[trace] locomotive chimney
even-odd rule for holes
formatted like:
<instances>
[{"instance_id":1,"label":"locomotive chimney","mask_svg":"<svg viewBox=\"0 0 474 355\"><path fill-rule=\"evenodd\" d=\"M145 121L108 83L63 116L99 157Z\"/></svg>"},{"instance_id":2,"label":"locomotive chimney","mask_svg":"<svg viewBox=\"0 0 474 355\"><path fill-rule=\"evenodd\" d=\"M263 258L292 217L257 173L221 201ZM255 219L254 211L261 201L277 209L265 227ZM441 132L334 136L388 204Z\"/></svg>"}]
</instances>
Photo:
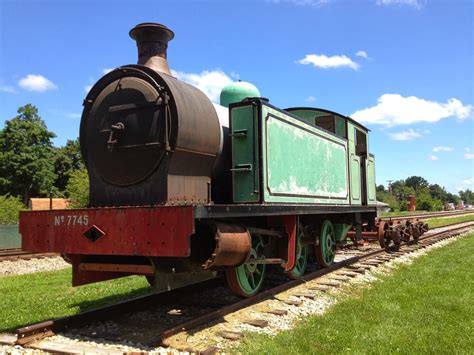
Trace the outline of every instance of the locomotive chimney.
<instances>
[{"instance_id":1,"label":"locomotive chimney","mask_svg":"<svg viewBox=\"0 0 474 355\"><path fill-rule=\"evenodd\" d=\"M146 66L156 71L162 72L171 75L167 60L167 50L168 42L174 38L174 33L164 25L156 23L142 23L135 26L129 33L130 37L136 41L138 50L138 64Z\"/></svg>"}]
</instances>

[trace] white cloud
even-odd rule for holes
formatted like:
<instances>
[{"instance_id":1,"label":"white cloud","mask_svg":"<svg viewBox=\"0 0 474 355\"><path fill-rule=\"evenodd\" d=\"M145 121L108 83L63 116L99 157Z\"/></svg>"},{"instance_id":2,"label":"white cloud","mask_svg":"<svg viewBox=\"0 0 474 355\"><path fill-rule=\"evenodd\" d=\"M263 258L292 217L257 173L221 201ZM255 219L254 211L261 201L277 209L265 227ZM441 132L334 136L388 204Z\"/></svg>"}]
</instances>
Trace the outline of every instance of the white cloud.
<instances>
[{"instance_id":1,"label":"white cloud","mask_svg":"<svg viewBox=\"0 0 474 355\"><path fill-rule=\"evenodd\" d=\"M474 178L469 178L471 179L467 179L463 180L463 184L469 185L473 185L474 183Z\"/></svg>"},{"instance_id":2,"label":"white cloud","mask_svg":"<svg viewBox=\"0 0 474 355\"><path fill-rule=\"evenodd\" d=\"M57 86L47 78L41 75L28 74L27 76L21 79L18 84L22 88L29 91L44 92L48 90L57 89Z\"/></svg>"},{"instance_id":3,"label":"white cloud","mask_svg":"<svg viewBox=\"0 0 474 355\"><path fill-rule=\"evenodd\" d=\"M102 70L102 71L104 75L109 73L110 72L116 68L106 68Z\"/></svg>"},{"instance_id":4,"label":"white cloud","mask_svg":"<svg viewBox=\"0 0 474 355\"><path fill-rule=\"evenodd\" d=\"M356 56L358 56L364 58L368 58L368 55L366 51L359 50L356 54Z\"/></svg>"},{"instance_id":5,"label":"white cloud","mask_svg":"<svg viewBox=\"0 0 474 355\"><path fill-rule=\"evenodd\" d=\"M308 102L312 102L316 101L316 97L312 96L309 96L303 101Z\"/></svg>"},{"instance_id":6,"label":"white cloud","mask_svg":"<svg viewBox=\"0 0 474 355\"><path fill-rule=\"evenodd\" d=\"M421 8L422 4L422 1L418 0L377 0L376 3L378 5L406 5L411 6L417 8Z\"/></svg>"},{"instance_id":7,"label":"white cloud","mask_svg":"<svg viewBox=\"0 0 474 355\"><path fill-rule=\"evenodd\" d=\"M82 118L80 117L83 116L79 113L66 113L66 117L72 119Z\"/></svg>"},{"instance_id":8,"label":"white cloud","mask_svg":"<svg viewBox=\"0 0 474 355\"><path fill-rule=\"evenodd\" d=\"M211 71L206 70L198 74L194 73L188 73L171 70L173 76L198 88L202 91L208 96L211 101L215 102L219 102L220 93L223 87L235 81L229 76L219 69Z\"/></svg>"},{"instance_id":9,"label":"white cloud","mask_svg":"<svg viewBox=\"0 0 474 355\"><path fill-rule=\"evenodd\" d=\"M470 147L466 147L463 149L467 152L470 152L471 148L470 150Z\"/></svg>"},{"instance_id":10,"label":"white cloud","mask_svg":"<svg viewBox=\"0 0 474 355\"><path fill-rule=\"evenodd\" d=\"M435 161L440 159L438 157L434 155L431 155L427 158L430 160Z\"/></svg>"},{"instance_id":11,"label":"white cloud","mask_svg":"<svg viewBox=\"0 0 474 355\"><path fill-rule=\"evenodd\" d=\"M442 146L438 146L433 148L433 152L450 152L454 151L454 148L452 147Z\"/></svg>"},{"instance_id":12,"label":"white cloud","mask_svg":"<svg viewBox=\"0 0 474 355\"><path fill-rule=\"evenodd\" d=\"M474 159L474 153L465 153L464 156L465 159Z\"/></svg>"},{"instance_id":13,"label":"white cloud","mask_svg":"<svg viewBox=\"0 0 474 355\"><path fill-rule=\"evenodd\" d=\"M11 93L17 93L17 89L16 91L15 87L7 85L1 85L0 88L0 92Z\"/></svg>"},{"instance_id":14,"label":"white cloud","mask_svg":"<svg viewBox=\"0 0 474 355\"><path fill-rule=\"evenodd\" d=\"M428 122L432 123L448 117L455 117L461 119L465 119L469 117L472 111L473 105L464 105L459 99L451 98L445 103L425 100L414 96L404 97L398 94L385 94L378 98L378 102L375 106L367 108L354 112L351 117L360 122L390 126L411 124L421 122Z\"/></svg>"},{"instance_id":15,"label":"white cloud","mask_svg":"<svg viewBox=\"0 0 474 355\"><path fill-rule=\"evenodd\" d=\"M89 92L91 89L93 85L86 85L84 88L85 92L88 93L89 93Z\"/></svg>"},{"instance_id":16,"label":"white cloud","mask_svg":"<svg viewBox=\"0 0 474 355\"><path fill-rule=\"evenodd\" d=\"M393 140L404 141L413 140L413 139L421 137L421 135L419 132L412 130L414 129L410 129L406 131L404 131L393 133L389 133L389 135Z\"/></svg>"},{"instance_id":17,"label":"white cloud","mask_svg":"<svg viewBox=\"0 0 474 355\"><path fill-rule=\"evenodd\" d=\"M329 57L323 54L322 55L314 54L307 54L304 58L297 61L297 63L306 65L311 64L318 68L327 69L333 68L348 67L354 70L358 70L360 66L359 64L353 61L348 57L344 55L335 55Z\"/></svg>"}]
</instances>

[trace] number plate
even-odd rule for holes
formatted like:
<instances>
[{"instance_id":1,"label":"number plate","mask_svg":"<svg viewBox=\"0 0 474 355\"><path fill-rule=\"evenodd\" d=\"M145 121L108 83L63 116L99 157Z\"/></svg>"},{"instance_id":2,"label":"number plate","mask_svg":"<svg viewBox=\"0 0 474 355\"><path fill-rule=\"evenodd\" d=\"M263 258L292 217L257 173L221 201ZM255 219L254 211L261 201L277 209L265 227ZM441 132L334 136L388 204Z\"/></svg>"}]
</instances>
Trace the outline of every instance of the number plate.
<instances>
[{"instance_id":1,"label":"number plate","mask_svg":"<svg viewBox=\"0 0 474 355\"><path fill-rule=\"evenodd\" d=\"M58 215L54 216L54 226L76 226L74 225L88 226L89 224L88 214L68 214L66 215Z\"/></svg>"}]
</instances>

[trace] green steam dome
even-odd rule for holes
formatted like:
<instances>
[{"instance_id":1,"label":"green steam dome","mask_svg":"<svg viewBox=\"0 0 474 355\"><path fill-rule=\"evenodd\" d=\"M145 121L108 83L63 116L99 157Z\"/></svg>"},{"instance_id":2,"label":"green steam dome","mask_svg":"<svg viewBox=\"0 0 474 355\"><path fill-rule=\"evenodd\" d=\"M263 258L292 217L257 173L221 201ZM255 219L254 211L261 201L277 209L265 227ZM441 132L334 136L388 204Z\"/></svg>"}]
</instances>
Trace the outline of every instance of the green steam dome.
<instances>
[{"instance_id":1,"label":"green steam dome","mask_svg":"<svg viewBox=\"0 0 474 355\"><path fill-rule=\"evenodd\" d=\"M252 84L247 82L239 81L240 82L235 82L228 85L223 88L220 95L220 105L227 107L233 103L240 102L244 99L248 97L260 97L260 93L258 89Z\"/></svg>"}]
</instances>

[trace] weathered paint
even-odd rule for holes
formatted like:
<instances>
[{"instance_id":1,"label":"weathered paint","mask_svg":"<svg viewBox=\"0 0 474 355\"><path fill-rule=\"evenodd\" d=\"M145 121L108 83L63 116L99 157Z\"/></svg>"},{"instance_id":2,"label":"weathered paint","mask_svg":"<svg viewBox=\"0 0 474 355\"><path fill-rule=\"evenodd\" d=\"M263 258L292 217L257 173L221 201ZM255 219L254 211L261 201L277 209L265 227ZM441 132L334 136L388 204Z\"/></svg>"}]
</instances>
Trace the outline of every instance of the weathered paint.
<instances>
[{"instance_id":1,"label":"weathered paint","mask_svg":"<svg viewBox=\"0 0 474 355\"><path fill-rule=\"evenodd\" d=\"M348 143L350 174L350 178L351 204L355 205L359 205L362 203L361 196L361 178L360 163L360 159L355 153L355 144L354 140L355 134L355 127L351 122L347 122Z\"/></svg>"},{"instance_id":2,"label":"weathered paint","mask_svg":"<svg viewBox=\"0 0 474 355\"><path fill-rule=\"evenodd\" d=\"M262 138L262 164L265 202L292 202L338 204L349 204L349 188L347 164L347 141L298 120L282 112L262 104L261 132Z\"/></svg>"},{"instance_id":3,"label":"weathered paint","mask_svg":"<svg viewBox=\"0 0 474 355\"><path fill-rule=\"evenodd\" d=\"M346 237L347 233L352 226L353 225L348 224L336 223L334 224L333 224L335 236L336 241L338 242L343 241Z\"/></svg>"},{"instance_id":4,"label":"weathered paint","mask_svg":"<svg viewBox=\"0 0 474 355\"><path fill-rule=\"evenodd\" d=\"M374 156L370 155L369 156L366 162L367 166L367 195L368 205L375 205L376 203L376 190L375 169L375 160Z\"/></svg>"},{"instance_id":5,"label":"weathered paint","mask_svg":"<svg viewBox=\"0 0 474 355\"><path fill-rule=\"evenodd\" d=\"M254 105L250 104L245 106L231 108L231 130L232 152L233 201L237 203L250 202L257 202L260 200L259 183L259 168L258 153L257 116L256 118L257 111Z\"/></svg>"},{"instance_id":6,"label":"weathered paint","mask_svg":"<svg viewBox=\"0 0 474 355\"><path fill-rule=\"evenodd\" d=\"M115 255L158 256L173 257L186 257L190 255L190 237L194 232L193 206L154 206L152 207L124 207L34 211L21 211L19 229L22 236L22 249L34 252L53 252L67 254ZM91 230L101 231L97 238L93 239L86 237Z\"/></svg>"}]
</instances>

